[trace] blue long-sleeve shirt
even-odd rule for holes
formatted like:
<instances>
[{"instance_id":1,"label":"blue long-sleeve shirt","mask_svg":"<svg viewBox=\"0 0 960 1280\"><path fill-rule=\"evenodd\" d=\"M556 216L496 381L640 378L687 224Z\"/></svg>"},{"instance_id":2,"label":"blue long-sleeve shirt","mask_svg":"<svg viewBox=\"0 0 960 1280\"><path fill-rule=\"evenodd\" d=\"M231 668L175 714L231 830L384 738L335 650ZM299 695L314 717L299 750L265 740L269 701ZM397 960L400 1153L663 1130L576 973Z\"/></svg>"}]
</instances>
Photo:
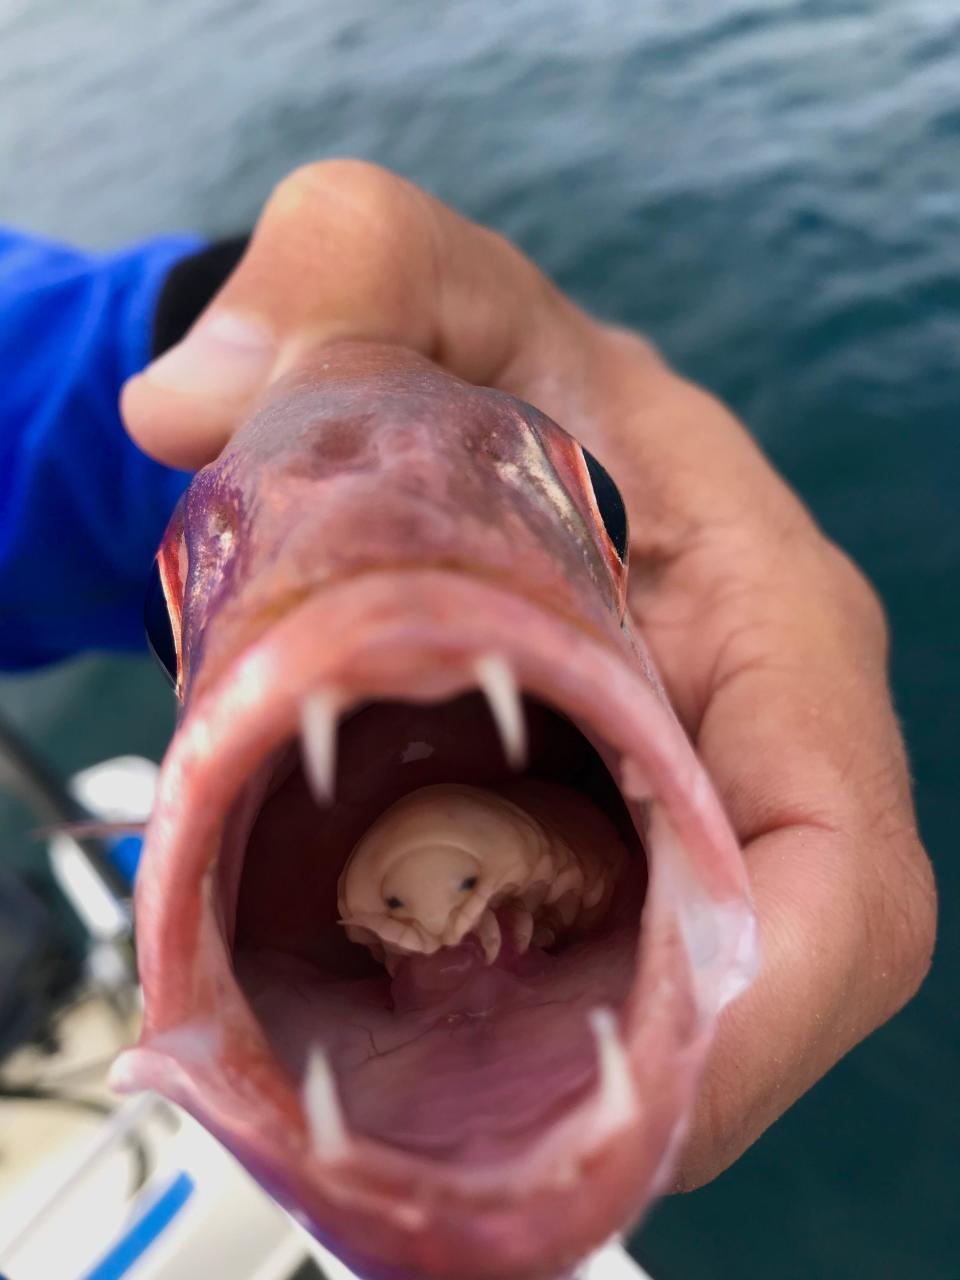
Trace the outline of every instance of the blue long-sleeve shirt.
<instances>
[{"instance_id":1,"label":"blue long-sleeve shirt","mask_svg":"<svg viewBox=\"0 0 960 1280\"><path fill-rule=\"evenodd\" d=\"M89 649L136 650L143 649L142 607L149 568L163 529L189 477L146 458L128 439L119 420L118 397L123 382L148 363L151 330L158 294L172 265L201 246L197 238L182 236L159 239L114 253L92 254L0 227L0 669L26 669Z\"/></svg>"}]
</instances>

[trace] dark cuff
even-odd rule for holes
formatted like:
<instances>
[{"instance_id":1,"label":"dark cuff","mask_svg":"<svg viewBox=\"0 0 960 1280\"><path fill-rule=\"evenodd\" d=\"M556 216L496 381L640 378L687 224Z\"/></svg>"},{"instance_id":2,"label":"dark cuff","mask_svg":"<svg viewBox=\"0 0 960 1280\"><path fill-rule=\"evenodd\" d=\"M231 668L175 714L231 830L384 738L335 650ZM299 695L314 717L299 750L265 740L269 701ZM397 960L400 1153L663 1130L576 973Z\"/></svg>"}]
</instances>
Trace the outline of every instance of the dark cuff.
<instances>
[{"instance_id":1,"label":"dark cuff","mask_svg":"<svg viewBox=\"0 0 960 1280\"><path fill-rule=\"evenodd\" d=\"M170 272L162 288L157 305L151 336L151 360L180 341L238 264L250 239L245 236L220 241L179 261Z\"/></svg>"}]
</instances>

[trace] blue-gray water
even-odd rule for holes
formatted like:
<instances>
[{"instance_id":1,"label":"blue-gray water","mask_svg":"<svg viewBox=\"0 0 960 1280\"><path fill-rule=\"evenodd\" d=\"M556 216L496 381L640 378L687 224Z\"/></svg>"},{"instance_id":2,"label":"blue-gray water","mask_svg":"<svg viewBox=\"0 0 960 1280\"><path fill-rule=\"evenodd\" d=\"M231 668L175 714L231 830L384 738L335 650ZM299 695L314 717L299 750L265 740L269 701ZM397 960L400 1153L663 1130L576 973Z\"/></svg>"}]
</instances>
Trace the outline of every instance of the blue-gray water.
<instances>
[{"instance_id":1,"label":"blue-gray water","mask_svg":"<svg viewBox=\"0 0 960 1280\"><path fill-rule=\"evenodd\" d=\"M248 225L272 183L296 163L322 154L361 154L395 167L515 239L586 306L647 330L680 366L732 402L829 531L860 561L884 595L893 624L893 682L913 761L922 828L937 865L943 901L942 936L932 977L910 1009L852 1054L712 1188L661 1206L635 1244L657 1280L960 1279L960 1067L956 739L960 622L960 8L946 0L765 0L518 0L511 4L394 0L150 3L146 0L0 0L0 218L98 246L181 227L220 232ZM170 713L155 675L135 664L85 664L64 674L3 685L2 704L67 769L120 750L160 748ZM5 846L18 857L22 816L7 811Z\"/></svg>"}]
</instances>

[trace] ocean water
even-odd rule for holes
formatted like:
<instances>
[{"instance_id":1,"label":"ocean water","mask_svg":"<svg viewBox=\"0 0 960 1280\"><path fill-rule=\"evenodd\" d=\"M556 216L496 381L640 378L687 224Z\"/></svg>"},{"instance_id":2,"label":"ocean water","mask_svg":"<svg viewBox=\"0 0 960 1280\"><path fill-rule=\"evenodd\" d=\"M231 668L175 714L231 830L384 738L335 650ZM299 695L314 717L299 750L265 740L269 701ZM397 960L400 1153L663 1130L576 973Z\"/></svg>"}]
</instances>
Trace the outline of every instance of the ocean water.
<instances>
[{"instance_id":1,"label":"ocean water","mask_svg":"<svg viewBox=\"0 0 960 1280\"><path fill-rule=\"evenodd\" d=\"M943 902L941 940L930 980L909 1008L852 1054L712 1187L660 1206L633 1245L657 1280L960 1279L960 978L957 743L960 624L960 8L946 0L590 0L450 0L270 0L83 0L0 0L0 219L100 247L182 227L216 234L248 226L273 183L295 164L320 155L357 154L388 164L513 238L586 307L647 331L679 366L730 401L827 529L864 567L885 598L892 625L894 691L911 753L922 829L936 864ZM159 752L170 729L170 707L158 676L143 663L88 660L56 672L0 684L0 706L65 771L121 751ZM5 855L27 861L26 817L7 804L0 812Z\"/></svg>"}]
</instances>

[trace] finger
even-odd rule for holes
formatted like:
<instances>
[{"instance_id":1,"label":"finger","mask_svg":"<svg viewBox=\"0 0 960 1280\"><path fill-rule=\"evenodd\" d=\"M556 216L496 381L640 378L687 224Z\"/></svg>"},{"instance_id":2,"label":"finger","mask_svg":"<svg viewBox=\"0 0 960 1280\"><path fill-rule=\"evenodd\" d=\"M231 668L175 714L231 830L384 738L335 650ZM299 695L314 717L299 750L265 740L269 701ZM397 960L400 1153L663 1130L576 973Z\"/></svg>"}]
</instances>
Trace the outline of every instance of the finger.
<instances>
[{"instance_id":1,"label":"finger","mask_svg":"<svg viewBox=\"0 0 960 1280\"><path fill-rule=\"evenodd\" d=\"M296 362L303 349L346 338L399 343L423 352L472 382L493 383L530 347L529 336L575 323L577 314L522 255L497 235L473 225L404 180L374 166L354 161L327 161L298 170L279 185L268 202L240 265L185 339L126 385L121 406L130 432L146 451L175 466L196 467L214 456L264 387Z\"/></svg>"},{"instance_id":2,"label":"finger","mask_svg":"<svg viewBox=\"0 0 960 1280\"><path fill-rule=\"evenodd\" d=\"M758 983L728 1011L721 1024L681 1172L682 1185L695 1186L715 1175L851 1047L905 1003L927 971L935 932L935 895L929 862L917 835L905 755L887 684L887 640L882 608L861 574L830 544L745 431L714 398L678 378L633 336L597 331L575 399L566 381L567 424L582 416L581 438L597 433L596 449L624 490L631 523L631 609L743 845L761 931L763 966Z\"/></svg>"},{"instance_id":3,"label":"finger","mask_svg":"<svg viewBox=\"0 0 960 1280\"><path fill-rule=\"evenodd\" d=\"M882 875L888 882L879 894L863 883L862 857L865 851L858 838L799 826L759 838L749 849L750 878L761 927L762 970L754 986L724 1013L711 1054L677 1178L677 1189L692 1190L717 1176L858 1042L898 1010L915 991L927 971L931 945L932 888L928 881L921 891L926 900L917 912L918 894L907 887L912 877ZM927 860L915 836L905 836L897 857L919 865Z\"/></svg>"},{"instance_id":4,"label":"finger","mask_svg":"<svg viewBox=\"0 0 960 1280\"><path fill-rule=\"evenodd\" d=\"M682 495L665 480L659 492L677 521L662 520L657 535L672 548L655 573L635 583L631 604L743 846L761 931L763 966L759 982L726 1015L713 1052L680 1178L689 1187L717 1174L846 1052L907 1002L928 968L935 930L935 894L928 860L917 836L906 761L886 678L886 630L878 601L862 577L780 490L780 482L758 470L749 481L751 507L737 514L736 485L716 498L695 474ZM728 475L704 440L699 460L705 475ZM688 502L699 485L698 511Z\"/></svg>"},{"instance_id":5,"label":"finger","mask_svg":"<svg viewBox=\"0 0 960 1280\"><path fill-rule=\"evenodd\" d=\"M793 550L793 567L781 561L779 580L761 576L701 624L713 646L715 679L697 734L697 746L742 842L760 927L763 965L759 982L728 1014L715 1044L682 1174L687 1185L697 1185L718 1173L844 1054L909 1000L929 967L937 912L930 866L916 833L905 758L886 685L883 638L871 604L850 570L838 574L821 553Z\"/></svg>"}]
</instances>

